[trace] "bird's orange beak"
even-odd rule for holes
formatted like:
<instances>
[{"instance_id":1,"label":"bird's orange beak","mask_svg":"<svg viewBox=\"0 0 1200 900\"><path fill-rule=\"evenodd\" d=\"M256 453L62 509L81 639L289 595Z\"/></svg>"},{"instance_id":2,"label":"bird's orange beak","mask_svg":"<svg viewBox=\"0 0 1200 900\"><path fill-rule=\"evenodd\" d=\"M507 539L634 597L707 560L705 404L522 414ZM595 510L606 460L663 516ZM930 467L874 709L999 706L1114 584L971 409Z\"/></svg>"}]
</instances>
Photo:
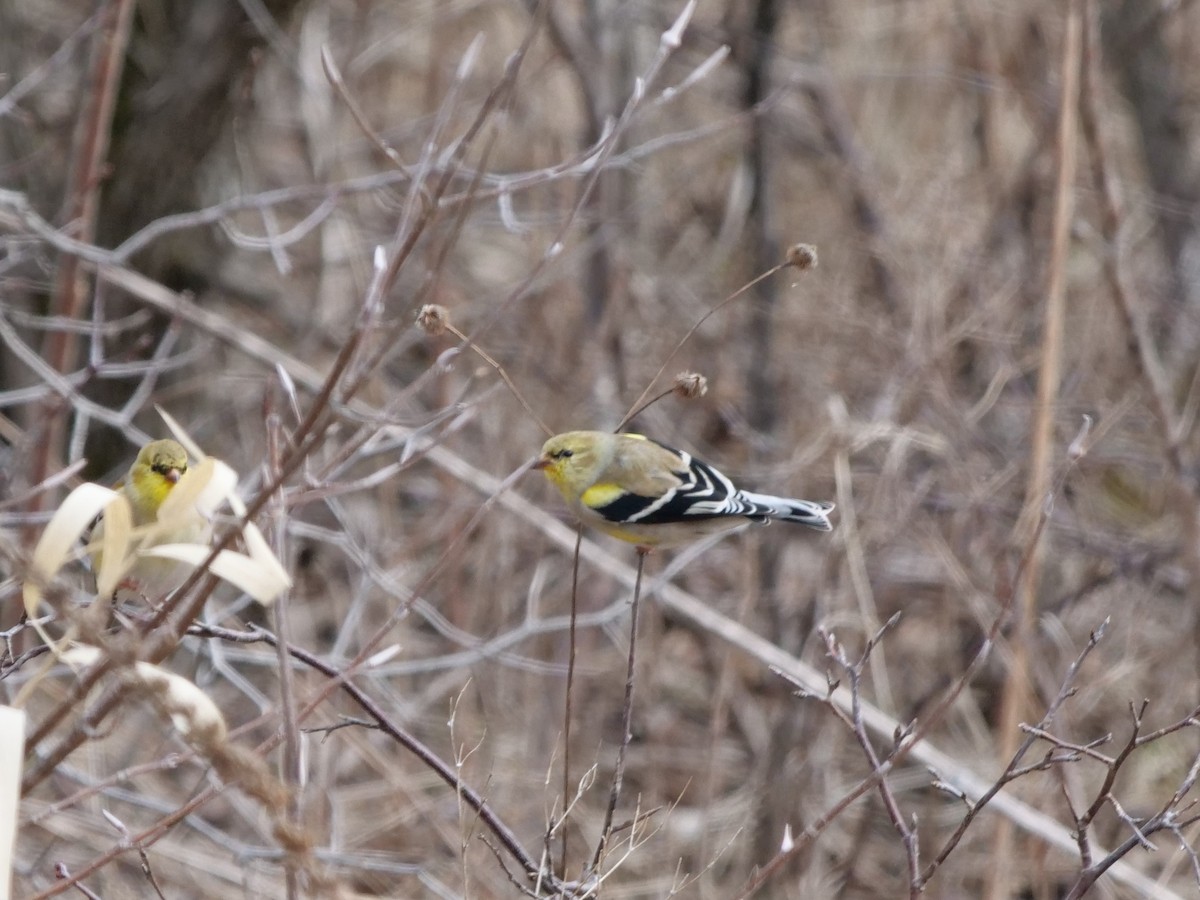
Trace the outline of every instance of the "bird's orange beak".
<instances>
[{"instance_id":1,"label":"bird's orange beak","mask_svg":"<svg viewBox=\"0 0 1200 900\"><path fill-rule=\"evenodd\" d=\"M169 468L164 475L165 479L172 484L176 484L180 479L182 475L182 471L177 468Z\"/></svg>"}]
</instances>

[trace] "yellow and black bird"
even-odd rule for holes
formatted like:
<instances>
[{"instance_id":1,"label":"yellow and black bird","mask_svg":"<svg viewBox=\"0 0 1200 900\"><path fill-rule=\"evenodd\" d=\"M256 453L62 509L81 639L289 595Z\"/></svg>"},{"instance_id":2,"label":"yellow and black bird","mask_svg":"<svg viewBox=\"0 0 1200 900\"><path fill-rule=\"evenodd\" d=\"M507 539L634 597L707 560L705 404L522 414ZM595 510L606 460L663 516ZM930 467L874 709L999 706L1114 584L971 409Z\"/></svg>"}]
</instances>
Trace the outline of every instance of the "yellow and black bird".
<instances>
[{"instance_id":1,"label":"yellow and black bird","mask_svg":"<svg viewBox=\"0 0 1200 900\"><path fill-rule=\"evenodd\" d=\"M829 516L834 504L786 498L740 490L725 475L699 459L638 434L574 430L548 439L534 467L543 471L581 521L615 537L645 548L677 546L714 533L753 523L764 524L773 520L793 522L821 531L831 531Z\"/></svg>"}]
</instances>

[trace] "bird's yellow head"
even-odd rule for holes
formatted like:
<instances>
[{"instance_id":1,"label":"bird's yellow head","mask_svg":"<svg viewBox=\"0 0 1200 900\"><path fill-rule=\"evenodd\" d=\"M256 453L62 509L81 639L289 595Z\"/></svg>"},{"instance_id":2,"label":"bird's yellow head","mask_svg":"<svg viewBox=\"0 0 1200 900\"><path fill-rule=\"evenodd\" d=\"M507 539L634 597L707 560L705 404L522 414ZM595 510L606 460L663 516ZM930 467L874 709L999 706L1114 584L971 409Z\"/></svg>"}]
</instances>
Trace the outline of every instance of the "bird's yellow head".
<instances>
[{"instance_id":1,"label":"bird's yellow head","mask_svg":"<svg viewBox=\"0 0 1200 900\"><path fill-rule=\"evenodd\" d=\"M126 491L134 508L135 519L139 521L152 521L166 497L188 468L187 451L175 440L166 439L151 442L143 447L129 470L126 486Z\"/></svg>"},{"instance_id":2,"label":"bird's yellow head","mask_svg":"<svg viewBox=\"0 0 1200 900\"><path fill-rule=\"evenodd\" d=\"M540 456L533 468L542 470L550 481L570 500L578 497L604 465L603 455L610 444L611 435L598 432L577 431L556 435L545 442Z\"/></svg>"}]
</instances>

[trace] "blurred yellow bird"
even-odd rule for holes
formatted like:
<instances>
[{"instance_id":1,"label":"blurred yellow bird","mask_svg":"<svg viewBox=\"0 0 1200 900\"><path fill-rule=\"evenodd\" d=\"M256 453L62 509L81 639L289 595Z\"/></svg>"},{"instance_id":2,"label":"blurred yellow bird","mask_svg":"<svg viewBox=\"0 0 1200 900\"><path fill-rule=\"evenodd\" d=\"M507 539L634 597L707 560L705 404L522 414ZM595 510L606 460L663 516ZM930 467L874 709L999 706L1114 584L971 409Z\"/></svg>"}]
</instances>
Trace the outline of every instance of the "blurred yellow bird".
<instances>
[{"instance_id":1,"label":"blurred yellow bird","mask_svg":"<svg viewBox=\"0 0 1200 900\"><path fill-rule=\"evenodd\" d=\"M153 441L142 447L123 480L114 486L130 504L133 528L148 531L139 548L178 543L190 544L207 543L211 538L211 525L204 517L192 510L166 521L159 521L159 512L164 502L188 469L188 457L185 448L173 439ZM159 599L184 582L192 567L178 561L147 556L137 556L121 585L132 589L149 599ZM93 541L102 540L104 525L103 520L93 534ZM93 556L93 570L99 572L101 555L98 550Z\"/></svg>"},{"instance_id":2,"label":"blurred yellow bird","mask_svg":"<svg viewBox=\"0 0 1200 900\"><path fill-rule=\"evenodd\" d=\"M143 446L132 464L124 480L113 487L123 492L130 504L133 514L134 527L149 525L155 522L158 511L167 496L189 467L186 450L177 441L166 439L151 442Z\"/></svg>"},{"instance_id":3,"label":"blurred yellow bird","mask_svg":"<svg viewBox=\"0 0 1200 900\"><path fill-rule=\"evenodd\" d=\"M688 454L637 434L576 431L556 435L547 441L533 467L543 471L581 521L608 534L646 549L675 546L749 523L764 524L772 520L795 522L824 532L832 529L828 516L834 504L785 498L739 490L724 474Z\"/></svg>"}]
</instances>

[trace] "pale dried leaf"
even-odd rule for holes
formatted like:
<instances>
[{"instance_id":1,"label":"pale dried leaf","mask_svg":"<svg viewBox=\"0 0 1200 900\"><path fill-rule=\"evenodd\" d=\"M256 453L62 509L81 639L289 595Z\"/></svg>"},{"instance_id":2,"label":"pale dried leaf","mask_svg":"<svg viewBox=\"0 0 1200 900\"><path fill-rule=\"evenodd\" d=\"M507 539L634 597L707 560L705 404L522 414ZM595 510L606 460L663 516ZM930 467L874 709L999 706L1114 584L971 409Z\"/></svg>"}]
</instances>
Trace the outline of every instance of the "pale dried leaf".
<instances>
[{"instance_id":1,"label":"pale dried leaf","mask_svg":"<svg viewBox=\"0 0 1200 900\"><path fill-rule=\"evenodd\" d=\"M218 707L204 691L188 679L145 662L138 662L135 666L136 675L143 684L154 692L156 701L170 717L175 728L186 738L193 741L200 740L206 743L225 739L227 732L226 723Z\"/></svg>"},{"instance_id":2,"label":"pale dried leaf","mask_svg":"<svg viewBox=\"0 0 1200 900\"><path fill-rule=\"evenodd\" d=\"M206 743L224 739L227 733L225 721L219 709L203 690L187 679L146 662L137 662L132 669L135 679L151 692L157 705L170 717L175 728L187 739ZM76 645L60 655L63 661L77 669L92 665L100 660L101 654L98 648L86 645Z\"/></svg>"},{"instance_id":3,"label":"pale dried leaf","mask_svg":"<svg viewBox=\"0 0 1200 900\"><path fill-rule=\"evenodd\" d=\"M79 539L93 521L118 494L114 490L90 483L86 483L76 488L66 497L45 528L33 552L30 576L23 584L22 591L25 611L31 619L36 619L42 596L42 587L55 577L65 563L76 555Z\"/></svg>"},{"instance_id":4,"label":"pale dried leaf","mask_svg":"<svg viewBox=\"0 0 1200 900\"><path fill-rule=\"evenodd\" d=\"M161 523L173 523L196 515L197 502L214 476L215 461L211 458L205 458L188 469L169 492L157 511L157 520Z\"/></svg>"},{"instance_id":5,"label":"pale dried leaf","mask_svg":"<svg viewBox=\"0 0 1200 900\"><path fill-rule=\"evenodd\" d=\"M96 573L98 597L107 598L111 596L130 566L129 549L133 529L131 505L123 494L117 494L105 508L102 527L98 529L100 536L99 563Z\"/></svg>"},{"instance_id":6,"label":"pale dried leaf","mask_svg":"<svg viewBox=\"0 0 1200 900\"><path fill-rule=\"evenodd\" d=\"M20 783L23 766L25 731L25 714L23 710L0 705L0 896L7 897L8 881L12 868L20 794Z\"/></svg>"},{"instance_id":7,"label":"pale dried leaf","mask_svg":"<svg viewBox=\"0 0 1200 900\"><path fill-rule=\"evenodd\" d=\"M211 565L209 571L236 586L263 605L269 604L290 585L290 580L277 562L273 565L267 565L246 555L226 550L219 554ZM139 555L172 559L198 567L208 558L211 548L200 544L164 544L142 550Z\"/></svg>"},{"instance_id":8,"label":"pale dried leaf","mask_svg":"<svg viewBox=\"0 0 1200 900\"><path fill-rule=\"evenodd\" d=\"M210 518L216 510L226 502L232 503L237 496L236 489L238 481L238 473L221 459L211 459L213 466L211 476L195 502L196 508L205 518Z\"/></svg>"},{"instance_id":9,"label":"pale dried leaf","mask_svg":"<svg viewBox=\"0 0 1200 900\"><path fill-rule=\"evenodd\" d=\"M247 509L244 503L238 495L234 492L230 492L227 499L234 514L245 519Z\"/></svg>"},{"instance_id":10,"label":"pale dried leaf","mask_svg":"<svg viewBox=\"0 0 1200 900\"><path fill-rule=\"evenodd\" d=\"M253 522L246 524L243 530L243 537L246 543L248 556L272 572L277 580L287 587L291 586L290 577L281 563L271 549L259 529Z\"/></svg>"},{"instance_id":11,"label":"pale dried leaf","mask_svg":"<svg viewBox=\"0 0 1200 900\"><path fill-rule=\"evenodd\" d=\"M157 516L160 523L172 523L198 515L210 520L217 509L234 496L238 478L237 473L224 462L213 457L205 457L185 472L177 485L173 488L160 508Z\"/></svg>"}]
</instances>

